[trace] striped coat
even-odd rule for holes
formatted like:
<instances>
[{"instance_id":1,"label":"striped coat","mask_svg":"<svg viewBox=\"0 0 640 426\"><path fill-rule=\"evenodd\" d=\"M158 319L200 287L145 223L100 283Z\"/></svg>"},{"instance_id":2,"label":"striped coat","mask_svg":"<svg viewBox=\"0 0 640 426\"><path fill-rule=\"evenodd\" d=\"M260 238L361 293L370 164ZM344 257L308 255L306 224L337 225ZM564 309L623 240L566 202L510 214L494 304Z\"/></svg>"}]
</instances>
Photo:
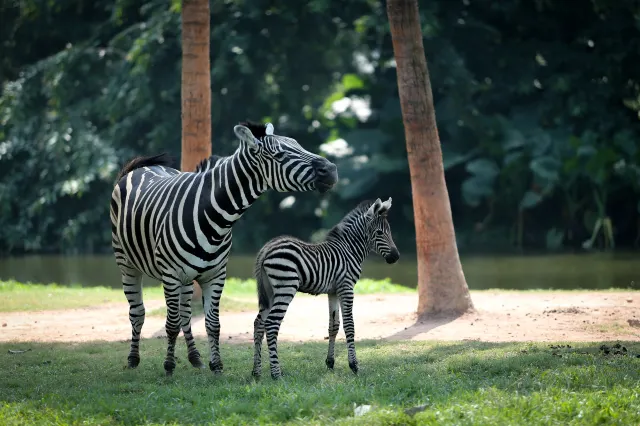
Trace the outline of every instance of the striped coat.
<instances>
[{"instance_id":1,"label":"striped coat","mask_svg":"<svg viewBox=\"0 0 640 426\"><path fill-rule=\"evenodd\" d=\"M252 374L256 377L261 376L261 347L265 332L269 350L271 374L274 379L280 378L281 372L277 350L277 338L280 326L290 303L297 292L312 294L329 294L329 347L326 363L327 367L333 370L335 339L340 326L339 308L341 309L348 350L349 366L355 374L359 370L355 350L355 333L352 312L355 285L360 277L363 262L369 252L377 252L390 264L399 260L399 252L393 241L387 215L392 199L383 202L379 198L375 202L365 201L349 213L328 234L324 242L311 244L289 236L278 237L266 243L257 255L255 270L259 300L259 312L254 322L254 365Z\"/></svg>"},{"instance_id":2,"label":"striped coat","mask_svg":"<svg viewBox=\"0 0 640 426\"><path fill-rule=\"evenodd\" d=\"M123 288L128 301L132 335L128 366L134 369L140 362L139 343L146 312L142 298L142 275L162 281L167 307L166 329L168 344L164 367L167 374L172 374L176 364L174 355L176 339L182 328L187 344L189 360L194 367L203 368L203 364L191 331L191 303L194 279L202 286L205 314L205 323L210 349L209 368L215 372L221 372L223 367L219 351L219 304L226 277L226 266L232 243L232 226L268 188L281 192L327 191L338 181L336 166L322 157L306 151L293 139L273 134L273 126L244 123L233 128L241 142L233 155L226 157L213 156L200 164L195 172L180 172L169 167L165 155L132 159L120 172L111 199L112 244L117 264L121 271Z\"/></svg>"}]
</instances>

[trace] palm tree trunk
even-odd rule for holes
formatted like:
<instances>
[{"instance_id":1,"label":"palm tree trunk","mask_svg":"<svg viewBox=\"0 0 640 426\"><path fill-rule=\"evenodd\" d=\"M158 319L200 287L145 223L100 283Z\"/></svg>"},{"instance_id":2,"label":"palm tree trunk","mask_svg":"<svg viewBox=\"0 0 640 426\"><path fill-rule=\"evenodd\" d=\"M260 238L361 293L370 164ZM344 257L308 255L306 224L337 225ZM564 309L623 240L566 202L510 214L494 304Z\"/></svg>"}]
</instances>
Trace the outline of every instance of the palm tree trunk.
<instances>
[{"instance_id":1,"label":"palm tree trunk","mask_svg":"<svg viewBox=\"0 0 640 426\"><path fill-rule=\"evenodd\" d=\"M201 160L211 155L211 92L210 69L210 15L209 0L183 0L182 7L182 79L181 86L182 108L182 144L181 167L182 171L193 171Z\"/></svg>"},{"instance_id":2,"label":"palm tree trunk","mask_svg":"<svg viewBox=\"0 0 640 426\"><path fill-rule=\"evenodd\" d=\"M433 99L423 44L417 0L387 0L387 9L397 70L397 79L403 119L411 180L416 232L419 301L417 314L421 317L439 315L458 315L474 309L459 258L448 193L445 181L441 147L437 130Z\"/></svg>"},{"instance_id":3,"label":"palm tree trunk","mask_svg":"<svg viewBox=\"0 0 640 426\"><path fill-rule=\"evenodd\" d=\"M181 167L182 171L193 171L201 160L211 155L211 90L210 67L210 11L209 0L182 0L182 71L181 92L182 134ZM204 301L201 288L195 281L193 299Z\"/></svg>"}]
</instances>

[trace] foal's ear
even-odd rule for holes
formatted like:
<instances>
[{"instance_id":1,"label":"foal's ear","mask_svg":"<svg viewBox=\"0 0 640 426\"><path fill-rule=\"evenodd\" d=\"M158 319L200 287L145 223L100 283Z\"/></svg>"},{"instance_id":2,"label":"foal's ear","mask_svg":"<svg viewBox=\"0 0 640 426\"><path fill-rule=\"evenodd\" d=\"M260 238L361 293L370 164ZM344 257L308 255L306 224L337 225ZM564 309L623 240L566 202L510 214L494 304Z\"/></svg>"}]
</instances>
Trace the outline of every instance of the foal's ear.
<instances>
[{"instance_id":1,"label":"foal's ear","mask_svg":"<svg viewBox=\"0 0 640 426\"><path fill-rule=\"evenodd\" d=\"M380 209L382 205L380 198L378 198L370 207L367 211L365 215L368 219L371 219L375 217Z\"/></svg>"},{"instance_id":2,"label":"foal's ear","mask_svg":"<svg viewBox=\"0 0 640 426\"><path fill-rule=\"evenodd\" d=\"M259 141L255 138L253 134L249 128L241 124L234 126L234 132L237 137L249 147L255 150ZM273 126L270 127L273 128Z\"/></svg>"},{"instance_id":3,"label":"foal's ear","mask_svg":"<svg viewBox=\"0 0 640 426\"><path fill-rule=\"evenodd\" d=\"M389 199L381 204L381 206L378 212L378 215L385 216L387 215L388 211L391 207L392 203L392 199L390 196Z\"/></svg>"}]
</instances>

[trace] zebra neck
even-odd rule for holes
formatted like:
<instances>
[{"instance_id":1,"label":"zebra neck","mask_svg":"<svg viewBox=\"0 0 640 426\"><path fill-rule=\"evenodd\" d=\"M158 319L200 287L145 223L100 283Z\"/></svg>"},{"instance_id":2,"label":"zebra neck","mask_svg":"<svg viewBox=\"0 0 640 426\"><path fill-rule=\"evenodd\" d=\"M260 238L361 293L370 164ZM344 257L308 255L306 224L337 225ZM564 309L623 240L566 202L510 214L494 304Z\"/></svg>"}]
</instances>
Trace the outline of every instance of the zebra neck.
<instances>
[{"instance_id":1,"label":"zebra neck","mask_svg":"<svg viewBox=\"0 0 640 426\"><path fill-rule=\"evenodd\" d=\"M203 190L200 196L201 215L205 217L215 232L221 237L228 233L233 225L244 213L266 190L267 186L259 171L258 164L245 150L240 149L231 156L218 159L215 164L203 177Z\"/></svg>"},{"instance_id":2,"label":"zebra neck","mask_svg":"<svg viewBox=\"0 0 640 426\"><path fill-rule=\"evenodd\" d=\"M365 233L357 229L351 229L343 231L340 236L334 238L328 241L331 243L333 241L335 245L340 245L343 249L346 248L355 259L361 263L364 261L368 254L369 250Z\"/></svg>"}]
</instances>

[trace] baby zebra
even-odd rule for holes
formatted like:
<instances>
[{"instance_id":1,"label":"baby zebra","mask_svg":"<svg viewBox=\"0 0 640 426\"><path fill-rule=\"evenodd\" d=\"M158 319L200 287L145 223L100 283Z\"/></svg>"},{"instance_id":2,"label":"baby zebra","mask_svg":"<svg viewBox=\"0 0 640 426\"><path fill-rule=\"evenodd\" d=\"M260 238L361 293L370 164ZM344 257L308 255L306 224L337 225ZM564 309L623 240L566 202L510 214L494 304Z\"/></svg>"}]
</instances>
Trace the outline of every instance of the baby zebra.
<instances>
[{"instance_id":1,"label":"baby zebra","mask_svg":"<svg viewBox=\"0 0 640 426\"><path fill-rule=\"evenodd\" d=\"M259 301L259 312L254 322L254 364L252 375L258 378L261 374L261 346L266 327L266 333L272 378L277 379L282 376L277 353L277 338L280 326L289 305L297 291L313 295L328 294L329 308L329 344L326 364L329 369L334 368L334 349L335 339L340 327L339 304L341 308L348 351L349 366L355 374L359 370L355 350L354 324L352 313L354 286L360 277L363 261L371 250L377 252L391 265L399 260L399 252L393 241L387 215L393 199L389 198L385 203L380 200L363 202L343 218L327 235L326 240L315 245L289 236L277 237L267 243L257 255L255 271Z\"/></svg>"}]
</instances>

